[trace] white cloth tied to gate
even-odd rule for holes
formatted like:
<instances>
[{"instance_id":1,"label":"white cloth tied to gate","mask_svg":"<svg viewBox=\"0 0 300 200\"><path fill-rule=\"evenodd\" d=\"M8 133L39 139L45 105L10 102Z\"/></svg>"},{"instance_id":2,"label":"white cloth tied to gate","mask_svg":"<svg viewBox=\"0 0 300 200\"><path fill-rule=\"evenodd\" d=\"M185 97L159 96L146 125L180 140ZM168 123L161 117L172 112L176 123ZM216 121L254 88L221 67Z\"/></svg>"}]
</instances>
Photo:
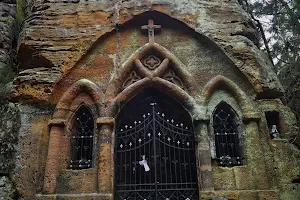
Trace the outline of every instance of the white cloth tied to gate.
<instances>
[{"instance_id":1,"label":"white cloth tied to gate","mask_svg":"<svg viewBox=\"0 0 300 200\"><path fill-rule=\"evenodd\" d=\"M143 165L146 172L150 171L150 169L147 163L147 160L145 159L145 155L142 155L142 159L144 160L139 161L139 163L142 167Z\"/></svg>"}]
</instances>

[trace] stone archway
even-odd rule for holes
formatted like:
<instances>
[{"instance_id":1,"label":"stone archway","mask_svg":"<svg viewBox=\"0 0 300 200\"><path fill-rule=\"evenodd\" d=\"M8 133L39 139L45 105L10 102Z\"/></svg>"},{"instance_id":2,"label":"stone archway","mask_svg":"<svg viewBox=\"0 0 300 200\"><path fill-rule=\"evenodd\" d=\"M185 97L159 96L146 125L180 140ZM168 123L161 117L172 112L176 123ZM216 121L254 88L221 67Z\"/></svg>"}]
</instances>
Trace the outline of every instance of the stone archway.
<instances>
[{"instance_id":1,"label":"stone archway","mask_svg":"<svg viewBox=\"0 0 300 200\"><path fill-rule=\"evenodd\" d=\"M191 117L184 107L174 99L152 88L146 88L125 103L121 105L121 109L116 122L115 137L115 146L114 150L115 154L115 199L199 199L197 175L196 154L196 146L192 120Z\"/></svg>"}]
</instances>

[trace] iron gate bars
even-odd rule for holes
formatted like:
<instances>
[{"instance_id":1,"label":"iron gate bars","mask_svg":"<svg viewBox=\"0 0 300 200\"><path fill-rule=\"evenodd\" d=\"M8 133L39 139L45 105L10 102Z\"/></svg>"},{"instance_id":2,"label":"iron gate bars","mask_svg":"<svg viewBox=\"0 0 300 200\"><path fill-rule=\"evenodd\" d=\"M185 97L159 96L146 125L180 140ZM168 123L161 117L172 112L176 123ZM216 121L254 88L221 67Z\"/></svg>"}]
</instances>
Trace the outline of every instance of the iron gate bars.
<instances>
[{"instance_id":1,"label":"iron gate bars","mask_svg":"<svg viewBox=\"0 0 300 200\"><path fill-rule=\"evenodd\" d=\"M81 106L76 112L73 127L73 133L71 141L72 147L72 155L69 168L74 169L83 169L90 168L92 165L92 153L93 141L94 121L93 116L89 109L85 106Z\"/></svg>"},{"instance_id":2,"label":"iron gate bars","mask_svg":"<svg viewBox=\"0 0 300 200\"><path fill-rule=\"evenodd\" d=\"M220 103L214 113L213 118L213 127L215 136L216 156L219 165L229 167L240 165L242 165L241 146L239 136L236 119L235 115L231 108L225 103Z\"/></svg>"},{"instance_id":3,"label":"iron gate bars","mask_svg":"<svg viewBox=\"0 0 300 200\"><path fill-rule=\"evenodd\" d=\"M187 127L182 123L176 123L173 119L169 119L164 113L160 113L157 109L156 103L152 103L149 107L149 112L144 114L141 119L133 122L133 125L126 125L116 131L115 162L116 163L115 170L115 199L130 200L138 200L136 199L149 200L153 199L160 200L186 200L199 199L197 180L197 175L194 140L194 134L191 127Z\"/></svg>"}]
</instances>

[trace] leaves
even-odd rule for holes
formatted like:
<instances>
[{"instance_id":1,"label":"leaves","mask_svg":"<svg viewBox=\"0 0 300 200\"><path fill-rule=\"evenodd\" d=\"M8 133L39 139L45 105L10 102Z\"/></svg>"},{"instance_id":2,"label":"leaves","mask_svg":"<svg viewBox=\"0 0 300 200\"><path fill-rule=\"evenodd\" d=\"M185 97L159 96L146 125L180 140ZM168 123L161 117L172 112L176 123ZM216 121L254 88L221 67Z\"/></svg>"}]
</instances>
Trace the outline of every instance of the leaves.
<instances>
[{"instance_id":1,"label":"leaves","mask_svg":"<svg viewBox=\"0 0 300 200\"><path fill-rule=\"evenodd\" d=\"M248 12L254 20L258 22L258 27L261 33L263 42L262 49L265 49L269 55L269 58L273 60L274 68L283 84L286 92L287 102L288 104L296 114L300 125L300 104L295 102L300 102L300 58L300 0L239 0L239 2L247 13Z\"/></svg>"}]
</instances>

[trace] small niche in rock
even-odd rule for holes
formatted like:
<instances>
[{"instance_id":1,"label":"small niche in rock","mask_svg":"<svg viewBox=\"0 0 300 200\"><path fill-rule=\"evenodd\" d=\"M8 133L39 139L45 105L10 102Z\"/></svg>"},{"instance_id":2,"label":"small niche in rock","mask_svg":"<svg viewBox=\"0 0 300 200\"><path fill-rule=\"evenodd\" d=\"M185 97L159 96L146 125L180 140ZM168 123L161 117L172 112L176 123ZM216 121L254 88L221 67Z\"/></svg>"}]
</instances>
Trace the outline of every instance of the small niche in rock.
<instances>
[{"instance_id":1,"label":"small niche in rock","mask_svg":"<svg viewBox=\"0 0 300 200\"><path fill-rule=\"evenodd\" d=\"M279 137L280 130L279 123L279 112L275 111L269 111L265 112L265 114L267 122L267 123L269 130L270 135L272 139L280 138Z\"/></svg>"},{"instance_id":2,"label":"small niche in rock","mask_svg":"<svg viewBox=\"0 0 300 200\"><path fill-rule=\"evenodd\" d=\"M300 177L297 178L293 180L292 181L293 184L300 184Z\"/></svg>"}]
</instances>

